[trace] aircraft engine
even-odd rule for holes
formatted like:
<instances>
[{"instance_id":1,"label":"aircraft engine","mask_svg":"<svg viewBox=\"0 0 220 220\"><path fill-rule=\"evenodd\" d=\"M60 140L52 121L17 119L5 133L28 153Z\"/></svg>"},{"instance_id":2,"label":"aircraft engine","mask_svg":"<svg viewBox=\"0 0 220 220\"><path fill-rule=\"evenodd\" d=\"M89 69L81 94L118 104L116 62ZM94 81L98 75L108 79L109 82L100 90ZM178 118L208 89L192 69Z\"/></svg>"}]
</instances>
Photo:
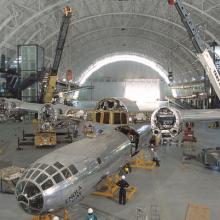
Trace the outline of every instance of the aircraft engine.
<instances>
[{"instance_id":1,"label":"aircraft engine","mask_svg":"<svg viewBox=\"0 0 220 220\"><path fill-rule=\"evenodd\" d=\"M39 120L41 120L42 124L41 128L43 129L41 130L49 130L53 125L56 120L56 116L55 111L51 104L45 104L41 109L39 113Z\"/></svg>"},{"instance_id":2,"label":"aircraft engine","mask_svg":"<svg viewBox=\"0 0 220 220\"><path fill-rule=\"evenodd\" d=\"M151 127L154 135L166 134L170 134L173 137L177 136L180 132L181 131L181 127L182 121L181 123L180 115L179 111L168 107L163 107L156 110L152 113L151 120Z\"/></svg>"},{"instance_id":3,"label":"aircraft engine","mask_svg":"<svg viewBox=\"0 0 220 220\"><path fill-rule=\"evenodd\" d=\"M6 99L2 98L0 100L0 121L4 121L7 120L10 115L11 112L16 109L16 103L14 102L10 102Z\"/></svg>"}]
</instances>

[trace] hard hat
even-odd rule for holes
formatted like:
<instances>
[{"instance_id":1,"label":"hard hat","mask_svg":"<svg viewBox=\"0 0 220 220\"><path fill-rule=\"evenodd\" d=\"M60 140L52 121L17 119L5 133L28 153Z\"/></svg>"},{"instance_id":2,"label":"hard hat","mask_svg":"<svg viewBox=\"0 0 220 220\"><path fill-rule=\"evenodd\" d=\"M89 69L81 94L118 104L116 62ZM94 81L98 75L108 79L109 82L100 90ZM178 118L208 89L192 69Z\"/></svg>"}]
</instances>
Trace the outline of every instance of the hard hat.
<instances>
[{"instance_id":1,"label":"hard hat","mask_svg":"<svg viewBox=\"0 0 220 220\"><path fill-rule=\"evenodd\" d=\"M151 152L152 151L155 149L151 148Z\"/></svg>"},{"instance_id":2,"label":"hard hat","mask_svg":"<svg viewBox=\"0 0 220 220\"><path fill-rule=\"evenodd\" d=\"M92 214L93 213L93 209L91 208L89 208L88 211L89 214Z\"/></svg>"},{"instance_id":3,"label":"hard hat","mask_svg":"<svg viewBox=\"0 0 220 220\"><path fill-rule=\"evenodd\" d=\"M54 216L53 219L54 220L59 220L59 217L58 216Z\"/></svg>"},{"instance_id":4,"label":"hard hat","mask_svg":"<svg viewBox=\"0 0 220 220\"><path fill-rule=\"evenodd\" d=\"M125 179L125 175L121 175L123 176L120 178Z\"/></svg>"}]
</instances>

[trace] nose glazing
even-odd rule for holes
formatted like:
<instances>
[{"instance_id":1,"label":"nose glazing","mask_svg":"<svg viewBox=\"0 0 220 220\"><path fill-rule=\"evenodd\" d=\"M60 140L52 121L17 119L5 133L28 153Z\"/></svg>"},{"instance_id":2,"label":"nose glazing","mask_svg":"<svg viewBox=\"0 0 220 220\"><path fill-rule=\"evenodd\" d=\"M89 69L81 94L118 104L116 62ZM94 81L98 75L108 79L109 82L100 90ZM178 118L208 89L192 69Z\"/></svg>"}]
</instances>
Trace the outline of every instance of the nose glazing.
<instances>
[{"instance_id":1,"label":"nose glazing","mask_svg":"<svg viewBox=\"0 0 220 220\"><path fill-rule=\"evenodd\" d=\"M18 184L16 187L16 192L17 200L21 208L26 212L30 214L40 214L43 208L43 197L41 192L37 186L31 182L27 181L23 181L19 183Z\"/></svg>"}]
</instances>

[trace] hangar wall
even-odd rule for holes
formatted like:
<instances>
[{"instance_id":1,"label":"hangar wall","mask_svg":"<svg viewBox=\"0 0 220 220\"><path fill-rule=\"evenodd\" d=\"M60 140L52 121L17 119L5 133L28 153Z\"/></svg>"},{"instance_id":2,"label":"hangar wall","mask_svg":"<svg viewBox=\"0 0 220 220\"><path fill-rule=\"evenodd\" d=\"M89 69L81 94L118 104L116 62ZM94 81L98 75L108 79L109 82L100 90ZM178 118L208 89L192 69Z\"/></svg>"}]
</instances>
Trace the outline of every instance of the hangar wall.
<instances>
[{"instance_id":1,"label":"hangar wall","mask_svg":"<svg viewBox=\"0 0 220 220\"><path fill-rule=\"evenodd\" d=\"M169 94L169 90L167 85L160 79L126 79L128 80L120 81L99 81L95 80L87 82L87 85L91 85L95 88L91 90L81 90L80 92L79 99L82 100L98 100L107 97L111 96L112 97L124 97L128 98L132 100L136 100L140 102L152 102L152 103L159 100L164 100L165 96Z\"/></svg>"}]
</instances>

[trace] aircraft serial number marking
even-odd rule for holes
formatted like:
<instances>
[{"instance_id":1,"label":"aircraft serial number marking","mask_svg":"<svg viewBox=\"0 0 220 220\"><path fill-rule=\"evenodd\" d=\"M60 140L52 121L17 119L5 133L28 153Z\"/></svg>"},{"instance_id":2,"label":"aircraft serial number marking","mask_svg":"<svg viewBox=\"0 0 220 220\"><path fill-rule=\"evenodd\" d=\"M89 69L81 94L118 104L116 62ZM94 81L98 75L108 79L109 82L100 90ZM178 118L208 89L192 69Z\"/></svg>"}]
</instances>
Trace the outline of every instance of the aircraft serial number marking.
<instances>
[{"instance_id":1,"label":"aircraft serial number marking","mask_svg":"<svg viewBox=\"0 0 220 220\"><path fill-rule=\"evenodd\" d=\"M82 187L80 186L79 185L78 189L75 190L68 198L68 200L67 198L65 202L67 203L65 204L69 203L73 203L76 199L80 197L82 193L81 191Z\"/></svg>"}]
</instances>

